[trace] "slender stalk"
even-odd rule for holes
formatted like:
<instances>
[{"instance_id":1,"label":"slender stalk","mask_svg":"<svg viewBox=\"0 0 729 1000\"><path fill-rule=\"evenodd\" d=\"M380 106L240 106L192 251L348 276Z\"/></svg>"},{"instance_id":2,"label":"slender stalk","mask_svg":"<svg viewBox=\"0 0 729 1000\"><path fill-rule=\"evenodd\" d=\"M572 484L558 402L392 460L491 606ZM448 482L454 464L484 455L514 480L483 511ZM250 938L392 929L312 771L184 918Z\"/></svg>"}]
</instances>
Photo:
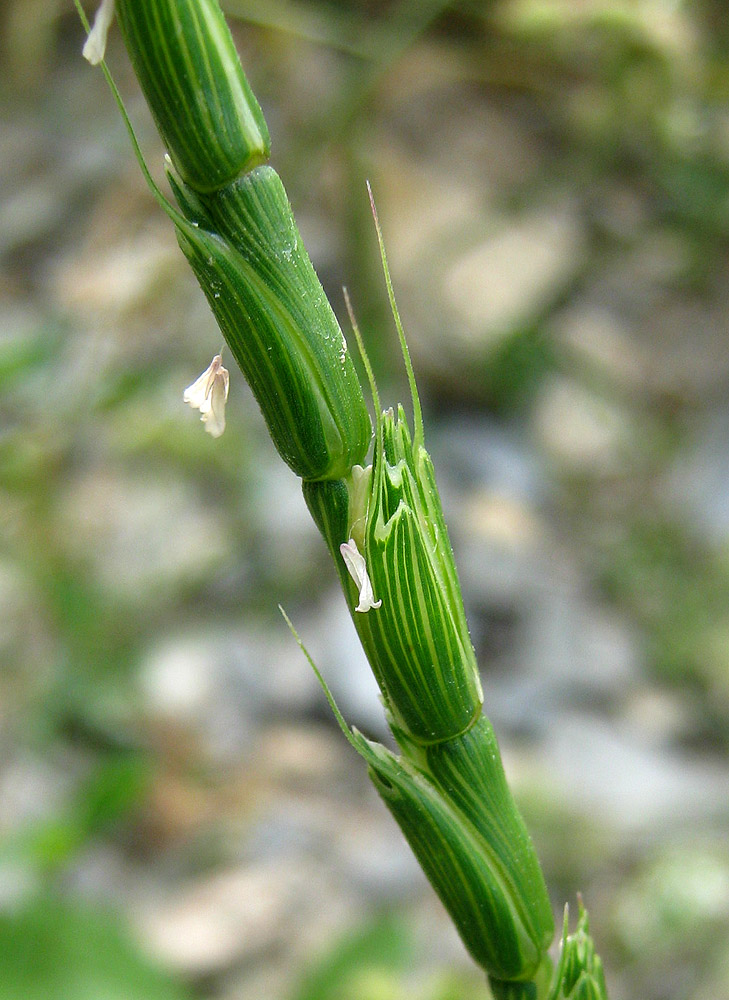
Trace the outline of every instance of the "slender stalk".
<instances>
[{"instance_id":1,"label":"slender stalk","mask_svg":"<svg viewBox=\"0 0 729 1000\"><path fill-rule=\"evenodd\" d=\"M564 934L562 957L553 977L548 951L554 935L554 917L536 853L506 781L494 730L482 710L482 690L432 463L426 450L422 408L387 263L381 228L372 202L385 280L410 386L413 415L412 434L402 406L384 411L348 300L355 336L362 352L376 412L373 459L367 464L373 433L364 397L343 335L304 248L281 181L266 161L270 150L266 124L241 67L217 0L116 0L118 18L132 62L169 153L168 176L177 207L170 204L143 169L206 296L231 351L250 384L280 455L301 478L305 500L333 557L352 617L382 693L387 718L401 750L399 756L348 728L324 686L338 722L367 765L372 780L449 913L468 951L487 973L495 1000L606 1000L604 982L582 909L576 935ZM228 377L218 358L187 392L202 409L223 406ZM442 5L430 0L422 16Z\"/></svg>"}]
</instances>

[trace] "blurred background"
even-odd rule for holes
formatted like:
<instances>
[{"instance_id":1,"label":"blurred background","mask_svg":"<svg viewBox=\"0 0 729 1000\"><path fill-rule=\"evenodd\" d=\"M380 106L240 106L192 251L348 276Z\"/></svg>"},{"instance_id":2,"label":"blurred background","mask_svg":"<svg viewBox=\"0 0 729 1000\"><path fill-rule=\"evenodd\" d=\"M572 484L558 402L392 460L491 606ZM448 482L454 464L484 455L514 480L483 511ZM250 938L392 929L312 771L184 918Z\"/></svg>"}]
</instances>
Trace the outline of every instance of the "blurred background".
<instances>
[{"instance_id":1,"label":"blurred background","mask_svg":"<svg viewBox=\"0 0 729 1000\"><path fill-rule=\"evenodd\" d=\"M371 179L425 406L429 436L483 675L487 709L503 746L506 768L543 862L556 913L583 893L613 1000L714 1000L729 995L729 17L724 0L331 0L227 0L245 68L270 124L274 155L311 255L340 318L347 283L388 405L405 396L404 376L384 292L364 183ZM0 999L17 1000L477 1000L489 994L334 722L313 676L277 612L282 602L330 683L349 722L386 739L379 702L294 476L278 460L242 377L232 371L227 433L214 442L182 401L182 391L207 365L221 340L166 219L151 201L103 77L80 58L83 35L69 0L4 0L0 27ZM116 31L107 54L155 176L163 156Z\"/></svg>"}]
</instances>

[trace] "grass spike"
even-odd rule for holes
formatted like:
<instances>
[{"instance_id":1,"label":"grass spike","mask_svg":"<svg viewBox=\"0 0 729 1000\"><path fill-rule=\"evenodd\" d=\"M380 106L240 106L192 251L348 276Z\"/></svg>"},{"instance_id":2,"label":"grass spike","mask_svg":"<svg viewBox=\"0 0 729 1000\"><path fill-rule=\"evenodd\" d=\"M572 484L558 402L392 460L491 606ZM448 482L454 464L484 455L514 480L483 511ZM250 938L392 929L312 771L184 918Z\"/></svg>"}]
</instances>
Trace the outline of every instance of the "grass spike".
<instances>
[{"instance_id":1,"label":"grass spike","mask_svg":"<svg viewBox=\"0 0 729 1000\"><path fill-rule=\"evenodd\" d=\"M267 161L270 144L260 108L246 81L217 0L116 0L122 35L175 169L161 191L148 169L121 96L103 59L100 64L131 138L134 152L155 200L175 224L177 238L211 306L232 353L247 376L280 455L302 479L305 500L329 548L378 684L400 756L348 726L326 683L283 608L280 612L319 682L342 733L368 764L371 778L456 925L468 949L490 978L495 999L509 1000L607 1000L603 974L582 908L574 935L566 933L561 978L550 993L548 947L554 933L552 909L534 849L508 789L493 730L482 711L483 696L432 463L424 447L423 415L412 362L395 296L381 228L371 186L367 186L388 295L408 379L412 405L413 435L401 406L383 411L374 375L346 288L345 300L375 406L377 435L372 467L356 473L371 454L372 420L347 345L303 246L281 180ZM356 523L358 550L382 607L355 608L356 593L340 554ZM419 13L419 27L449 0L395 0L396 12ZM88 33L82 0L73 0Z\"/></svg>"}]
</instances>

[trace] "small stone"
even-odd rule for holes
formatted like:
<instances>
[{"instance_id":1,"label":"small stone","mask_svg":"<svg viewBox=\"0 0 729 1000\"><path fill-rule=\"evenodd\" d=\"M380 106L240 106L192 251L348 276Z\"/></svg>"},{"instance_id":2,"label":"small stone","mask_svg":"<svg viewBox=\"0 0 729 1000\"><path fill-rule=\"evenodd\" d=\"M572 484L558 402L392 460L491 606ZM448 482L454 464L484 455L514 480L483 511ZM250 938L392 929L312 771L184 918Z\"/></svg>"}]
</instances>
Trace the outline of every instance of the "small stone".
<instances>
[{"instance_id":1,"label":"small stone","mask_svg":"<svg viewBox=\"0 0 729 1000\"><path fill-rule=\"evenodd\" d=\"M104 321L124 314L147 303L167 283L182 271L175 246L170 244L168 230L155 223L136 237L105 247L101 252L97 246L90 246L81 258L77 256L63 261L58 268L55 278L55 289L59 302L65 307L78 311L87 317L91 314L104 317Z\"/></svg>"},{"instance_id":2,"label":"small stone","mask_svg":"<svg viewBox=\"0 0 729 1000\"><path fill-rule=\"evenodd\" d=\"M145 601L180 582L205 579L215 567L220 570L230 556L215 508L205 509L189 482L157 476L154 480L124 475L110 468L99 468L74 481L67 490L60 505L59 515L68 552L87 560L106 591L132 599L138 596Z\"/></svg>"},{"instance_id":3,"label":"small stone","mask_svg":"<svg viewBox=\"0 0 729 1000\"><path fill-rule=\"evenodd\" d=\"M627 835L661 828L663 838L700 823L722 822L726 815L726 775L721 767L709 760L689 759L679 753L650 747L639 727L613 719L599 718L587 712L563 712L558 725L552 726L539 754L545 770L554 782L557 776L560 793L571 808L601 824Z\"/></svg>"},{"instance_id":4,"label":"small stone","mask_svg":"<svg viewBox=\"0 0 729 1000\"><path fill-rule=\"evenodd\" d=\"M509 495L493 491L483 490L471 495L466 501L464 515L466 523L473 534L495 545L510 549L531 548L540 537L541 527L539 520L525 505Z\"/></svg>"},{"instance_id":5,"label":"small stone","mask_svg":"<svg viewBox=\"0 0 729 1000\"><path fill-rule=\"evenodd\" d=\"M535 413L535 429L543 447L569 471L601 476L612 474L620 467L622 452L631 438L626 416L618 407L567 378L554 376L545 385Z\"/></svg>"},{"instance_id":6,"label":"small stone","mask_svg":"<svg viewBox=\"0 0 729 1000\"><path fill-rule=\"evenodd\" d=\"M639 392L643 389L650 364L650 358L645 346L607 305L602 306L586 301L578 301L550 321L550 331L558 349L566 354L568 363L585 368L611 380L617 388Z\"/></svg>"},{"instance_id":7,"label":"small stone","mask_svg":"<svg viewBox=\"0 0 729 1000\"><path fill-rule=\"evenodd\" d=\"M490 237L453 261L443 276L444 301L452 310L456 319L454 333L465 340L477 343L499 338L533 321L558 295L580 267L585 246L585 234L573 206L569 202L554 206L541 207L527 214L503 220L503 226Z\"/></svg>"},{"instance_id":8,"label":"small stone","mask_svg":"<svg viewBox=\"0 0 729 1000\"><path fill-rule=\"evenodd\" d=\"M279 631L247 629L232 626L200 627L171 636L151 648L141 662L138 682L149 719L158 723L179 727L197 741L198 751L208 761L232 766L255 746L263 717L270 712L280 717L300 712L316 700L318 687L314 676L282 621Z\"/></svg>"},{"instance_id":9,"label":"small stone","mask_svg":"<svg viewBox=\"0 0 729 1000\"><path fill-rule=\"evenodd\" d=\"M310 877L300 859L276 860L260 866L226 870L183 887L165 900L156 899L140 906L136 915L136 923L147 950L157 960L176 972L191 976L209 975L225 969L245 958L249 959L285 941L291 927L291 917L303 899L311 894Z\"/></svg>"}]
</instances>

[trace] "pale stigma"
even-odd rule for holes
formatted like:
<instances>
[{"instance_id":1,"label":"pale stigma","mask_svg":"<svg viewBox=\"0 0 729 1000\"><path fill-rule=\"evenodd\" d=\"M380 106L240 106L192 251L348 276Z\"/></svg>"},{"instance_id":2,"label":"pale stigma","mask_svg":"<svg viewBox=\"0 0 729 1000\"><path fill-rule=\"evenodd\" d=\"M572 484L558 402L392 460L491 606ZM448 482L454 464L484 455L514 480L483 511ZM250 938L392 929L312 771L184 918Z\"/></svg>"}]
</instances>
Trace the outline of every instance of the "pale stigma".
<instances>
[{"instance_id":1,"label":"pale stigma","mask_svg":"<svg viewBox=\"0 0 729 1000\"><path fill-rule=\"evenodd\" d=\"M104 57L108 33L114 16L115 0L103 0L96 14L93 25L82 50L82 55L93 65L98 65Z\"/></svg>"},{"instance_id":2,"label":"pale stigma","mask_svg":"<svg viewBox=\"0 0 729 1000\"><path fill-rule=\"evenodd\" d=\"M225 429L225 405L228 397L229 383L229 372L222 364L222 354L217 354L206 371L201 374L184 392L183 401L195 409L200 409L201 419L205 424L205 430L215 438L219 437Z\"/></svg>"},{"instance_id":3,"label":"pale stigma","mask_svg":"<svg viewBox=\"0 0 729 1000\"><path fill-rule=\"evenodd\" d=\"M371 582L368 575L365 560L359 551L354 540L350 539L349 541L340 545L340 551L348 571L352 577L359 590L359 602L355 609L359 612L366 612L370 610L380 608L382 600L375 601Z\"/></svg>"}]
</instances>

